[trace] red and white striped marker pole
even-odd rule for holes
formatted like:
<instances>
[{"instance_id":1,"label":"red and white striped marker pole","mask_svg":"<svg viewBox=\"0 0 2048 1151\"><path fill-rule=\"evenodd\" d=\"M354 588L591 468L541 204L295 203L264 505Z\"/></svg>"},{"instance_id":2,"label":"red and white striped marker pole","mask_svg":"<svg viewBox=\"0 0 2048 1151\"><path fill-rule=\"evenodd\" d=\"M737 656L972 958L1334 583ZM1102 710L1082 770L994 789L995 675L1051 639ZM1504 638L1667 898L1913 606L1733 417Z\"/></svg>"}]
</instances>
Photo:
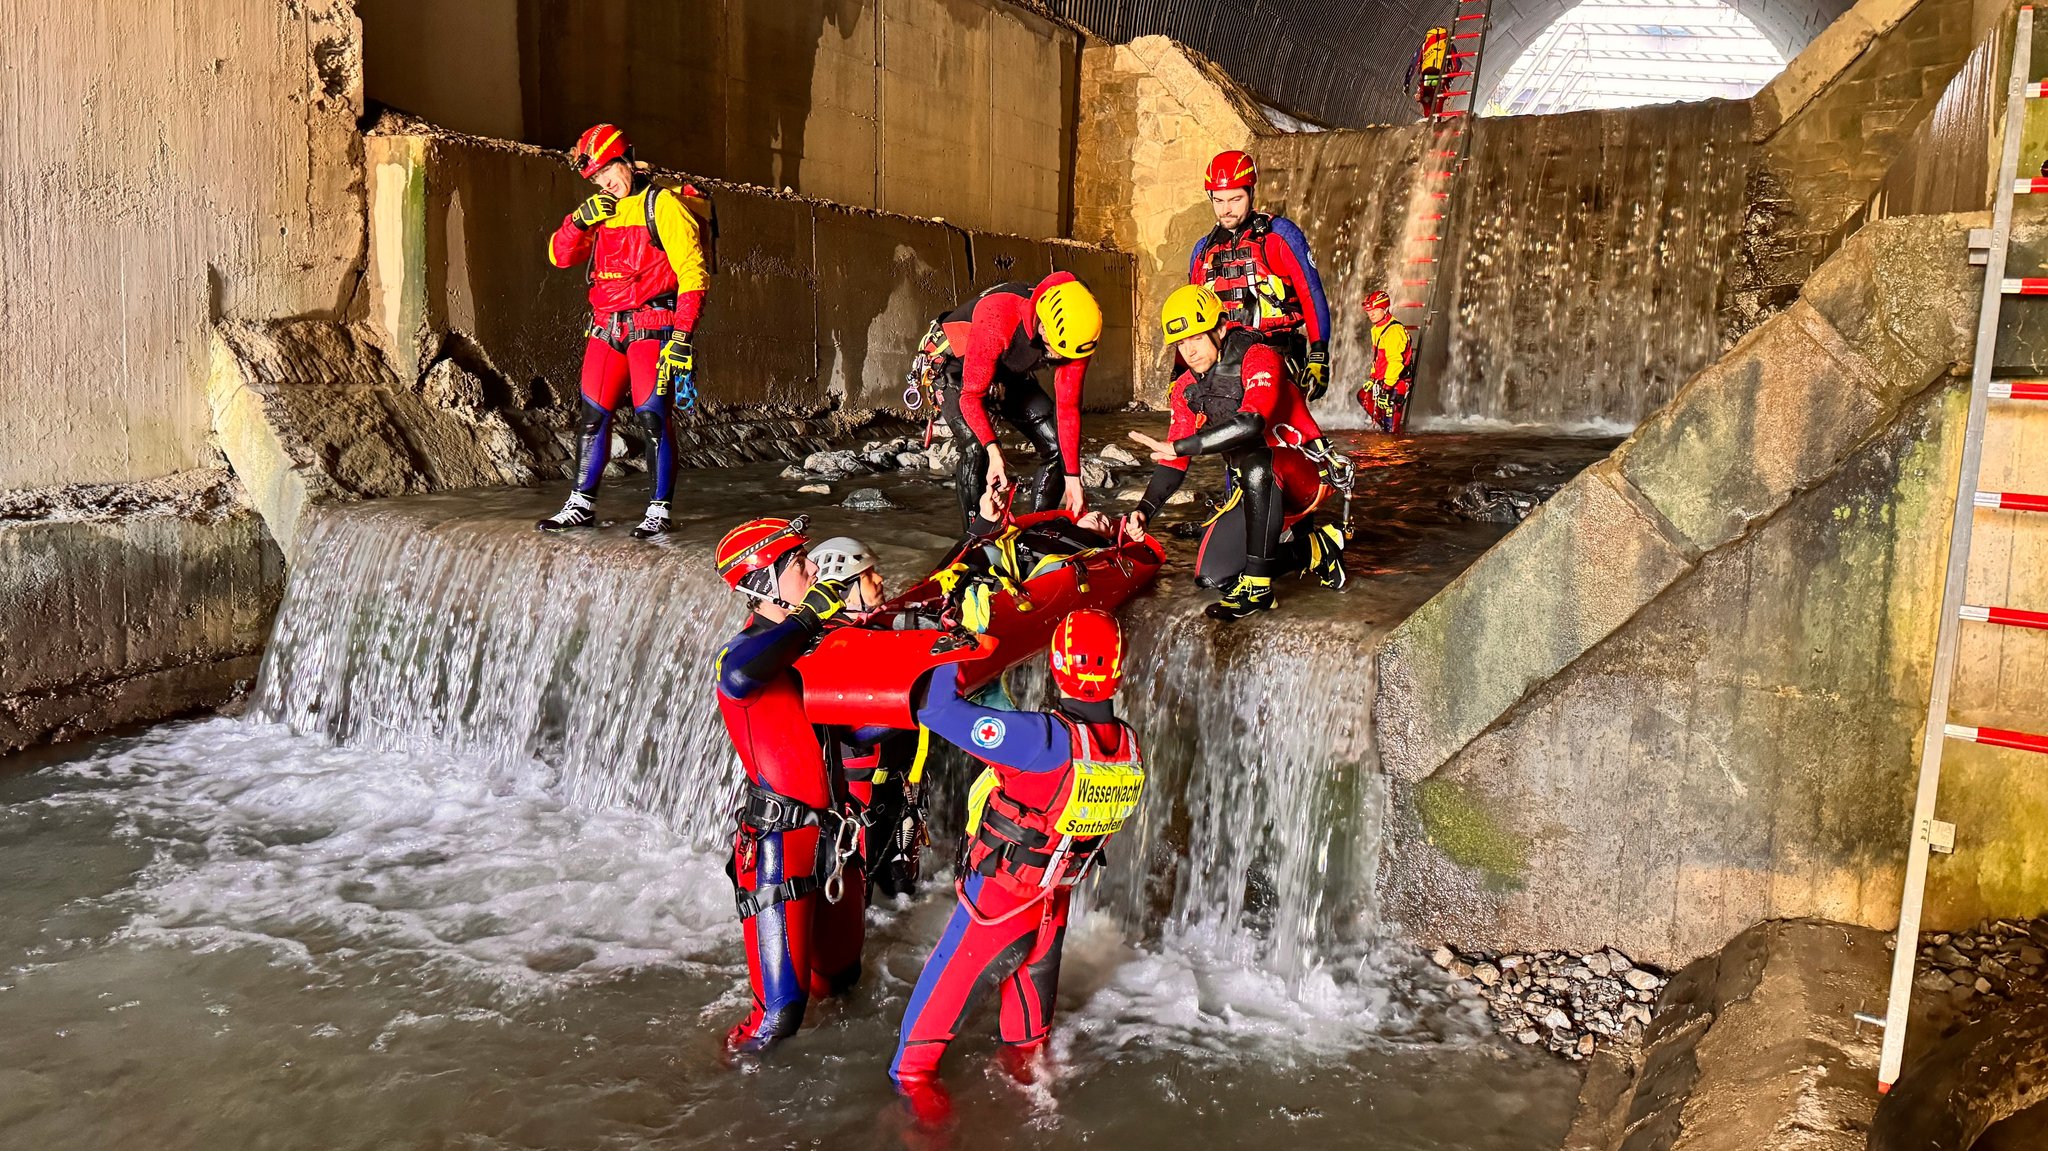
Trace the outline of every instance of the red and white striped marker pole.
<instances>
[{"instance_id":1,"label":"red and white striped marker pole","mask_svg":"<svg viewBox=\"0 0 2048 1151\"><path fill-rule=\"evenodd\" d=\"M1989 383L1987 395L1992 399L2003 400L2030 401L2048 400L2048 383L2029 381L2006 381Z\"/></svg>"},{"instance_id":2,"label":"red and white striped marker pole","mask_svg":"<svg viewBox=\"0 0 2048 1151\"><path fill-rule=\"evenodd\" d=\"M1980 491L1974 494L1974 505L1979 508L2032 512L2048 512L2048 495L2008 492Z\"/></svg>"},{"instance_id":3,"label":"red and white striped marker pole","mask_svg":"<svg viewBox=\"0 0 2048 1151\"><path fill-rule=\"evenodd\" d=\"M2019 195L2041 194L2048 193L2048 178L2021 178L2015 180L2013 187L2014 194Z\"/></svg>"},{"instance_id":4,"label":"red and white striped marker pole","mask_svg":"<svg viewBox=\"0 0 2048 1151\"><path fill-rule=\"evenodd\" d=\"M1968 621L2039 630L2048 630L2048 613L2003 607L1965 604L1959 608L1959 618Z\"/></svg>"},{"instance_id":5,"label":"red and white striped marker pole","mask_svg":"<svg viewBox=\"0 0 2048 1151\"><path fill-rule=\"evenodd\" d=\"M2001 278L2001 290L2003 294L2028 296L2048 295L2048 277L2026 277L2022 278Z\"/></svg>"},{"instance_id":6,"label":"red and white striped marker pole","mask_svg":"<svg viewBox=\"0 0 2048 1151\"><path fill-rule=\"evenodd\" d=\"M2039 753L2048 754L2048 737L2006 729L1944 724L1944 734L1949 738L1962 741Z\"/></svg>"}]
</instances>

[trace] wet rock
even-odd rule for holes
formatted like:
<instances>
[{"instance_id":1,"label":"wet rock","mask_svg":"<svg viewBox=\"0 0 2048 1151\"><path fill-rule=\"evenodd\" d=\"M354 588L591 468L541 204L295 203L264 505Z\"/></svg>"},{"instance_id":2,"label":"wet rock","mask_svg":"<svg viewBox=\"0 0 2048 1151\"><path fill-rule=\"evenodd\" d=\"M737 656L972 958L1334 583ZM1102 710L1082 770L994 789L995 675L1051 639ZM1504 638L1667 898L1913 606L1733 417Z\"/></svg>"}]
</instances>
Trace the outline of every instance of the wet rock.
<instances>
[{"instance_id":1,"label":"wet rock","mask_svg":"<svg viewBox=\"0 0 2048 1151\"><path fill-rule=\"evenodd\" d=\"M1660 987L1663 981L1654 974L1639 968L1632 968L1623 974L1623 979L1632 988L1639 992L1653 991Z\"/></svg>"},{"instance_id":2,"label":"wet rock","mask_svg":"<svg viewBox=\"0 0 2048 1151\"><path fill-rule=\"evenodd\" d=\"M1480 963L1472 966L1472 976L1482 987L1493 988L1501 981L1502 976L1499 968L1490 963Z\"/></svg>"},{"instance_id":3,"label":"wet rock","mask_svg":"<svg viewBox=\"0 0 2048 1151\"><path fill-rule=\"evenodd\" d=\"M1465 518L1487 522L1518 523L1527 517L1541 501L1535 495L1498 488L1479 481L1473 481L1453 490L1447 505L1453 513Z\"/></svg>"},{"instance_id":4,"label":"wet rock","mask_svg":"<svg viewBox=\"0 0 2048 1151\"><path fill-rule=\"evenodd\" d=\"M1584 961L1587 969L1596 977L1604 978L1612 974L1612 966L1605 952L1597 952L1587 955Z\"/></svg>"},{"instance_id":5,"label":"wet rock","mask_svg":"<svg viewBox=\"0 0 2048 1151\"><path fill-rule=\"evenodd\" d=\"M1099 460L1085 457L1081 460L1081 479L1084 487L1094 490L1109 488L1114 482L1114 473Z\"/></svg>"},{"instance_id":6,"label":"wet rock","mask_svg":"<svg viewBox=\"0 0 2048 1151\"><path fill-rule=\"evenodd\" d=\"M1518 1032L1515 1037L1517 1041L1525 1045L1536 1043L1540 1037L1538 1032L1532 1029L1525 1029Z\"/></svg>"},{"instance_id":7,"label":"wet rock","mask_svg":"<svg viewBox=\"0 0 2048 1151\"><path fill-rule=\"evenodd\" d=\"M1940 944L1926 951L1927 958L1937 966L1953 969L1971 965L1969 960L1956 948L1948 944Z\"/></svg>"},{"instance_id":8,"label":"wet rock","mask_svg":"<svg viewBox=\"0 0 2048 1151\"><path fill-rule=\"evenodd\" d=\"M900 470L923 470L926 465L926 456L921 452L906 451L899 454L895 457L896 466Z\"/></svg>"},{"instance_id":9,"label":"wet rock","mask_svg":"<svg viewBox=\"0 0 2048 1151\"><path fill-rule=\"evenodd\" d=\"M1099 454L1103 461L1111 466L1124 467L1138 467L1143 463L1132 453L1116 443L1109 443L1102 448Z\"/></svg>"},{"instance_id":10,"label":"wet rock","mask_svg":"<svg viewBox=\"0 0 2048 1151\"><path fill-rule=\"evenodd\" d=\"M2021 945L2018 950L2022 964L2030 967L2039 966L2048 961L2048 955L2045 955L2042 949L2029 945Z\"/></svg>"},{"instance_id":11,"label":"wet rock","mask_svg":"<svg viewBox=\"0 0 2048 1151\"><path fill-rule=\"evenodd\" d=\"M812 452L803 461L803 470L811 475L837 477L858 472L864 470L858 454L850 450Z\"/></svg>"},{"instance_id":12,"label":"wet rock","mask_svg":"<svg viewBox=\"0 0 2048 1151\"><path fill-rule=\"evenodd\" d=\"M863 512L878 512L898 509L900 505L892 501L876 488L861 488L853 491L842 501L841 506L849 510Z\"/></svg>"},{"instance_id":13,"label":"wet rock","mask_svg":"<svg viewBox=\"0 0 2048 1151\"><path fill-rule=\"evenodd\" d=\"M798 492L804 494L829 495L832 489L827 483L808 483L798 487Z\"/></svg>"},{"instance_id":14,"label":"wet rock","mask_svg":"<svg viewBox=\"0 0 2048 1151\"><path fill-rule=\"evenodd\" d=\"M1986 978L1980 977L1974 981L1973 987L1978 994L1989 994L1993 989L1992 984Z\"/></svg>"},{"instance_id":15,"label":"wet rock","mask_svg":"<svg viewBox=\"0 0 2048 1151\"><path fill-rule=\"evenodd\" d=\"M1439 968L1448 969L1456 958L1455 954L1449 947L1439 946L1431 952L1431 959Z\"/></svg>"},{"instance_id":16,"label":"wet rock","mask_svg":"<svg viewBox=\"0 0 2048 1151\"><path fill-rule=\"evenodd\" d=\"M808 474L801 465L794 464L784 467L778 477L785 480L803 480L807 478Z\"/></svg>"},{"instance_id":17,"label":"wet rock","mask_svg":"<svg viewBox=\"0 0 2048 1151\"><path fill-rule=\"evenodd\" d=\"M1194 503L1196 498L1193 492L1184 489L1176 492L1165 501L1168 506L1183 505Z\"/></svg>"}]
</instances>

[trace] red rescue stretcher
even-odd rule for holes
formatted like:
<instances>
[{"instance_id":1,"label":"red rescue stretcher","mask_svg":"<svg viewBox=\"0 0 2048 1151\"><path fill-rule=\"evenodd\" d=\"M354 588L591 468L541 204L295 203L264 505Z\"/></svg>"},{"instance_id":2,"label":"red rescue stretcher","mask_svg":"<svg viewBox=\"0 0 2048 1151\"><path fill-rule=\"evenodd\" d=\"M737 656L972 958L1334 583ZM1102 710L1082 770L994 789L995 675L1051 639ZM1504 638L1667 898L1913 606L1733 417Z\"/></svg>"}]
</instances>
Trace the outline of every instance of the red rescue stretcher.
<instances>
[{"instance_id":1,"label":"red rescue stretcher","mask_svg":"<svg viewBox=\"0 0 2048 1151\"><path fill-rule=\"evenodd\" d=\"M1165 554L1155 539L1098 544L1063 511L1023 515L995 533L962 543L923 581L898 596L867 620L830 627L816 647L797 662L808 719L818 725L914 729L912 695L918 683L933 669L948 664L963 664L963 688L972 692L1047 647L1058 621L1076 608L1091 607L1112 612L1155 578Z\"/></svg>"}]
</instances>

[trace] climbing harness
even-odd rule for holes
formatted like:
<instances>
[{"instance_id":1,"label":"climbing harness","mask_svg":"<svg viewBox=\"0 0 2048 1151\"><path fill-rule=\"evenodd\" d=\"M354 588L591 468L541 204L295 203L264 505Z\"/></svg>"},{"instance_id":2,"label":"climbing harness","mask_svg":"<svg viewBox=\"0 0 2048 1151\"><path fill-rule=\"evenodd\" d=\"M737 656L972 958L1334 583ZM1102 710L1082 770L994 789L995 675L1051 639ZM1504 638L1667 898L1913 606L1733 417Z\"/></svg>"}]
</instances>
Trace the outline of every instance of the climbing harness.
<instances>
[{"instance_id":1,"label":"climbing harness","mask_svg":"<svg viewBox=\"0 0 2048 1151\"><path fill-rule=\"evenodd\" d=\"M1353 496L1356 479L1356 465L1347 454L1329 449L1325 440L1312 440L1290 424L1281 423L1273 427L1274 434L1284 445L1299 451L1317 465L1325 482L1343 497L1341 527L1346 539L1350 537Z\"/></svg>"}]
</instances>

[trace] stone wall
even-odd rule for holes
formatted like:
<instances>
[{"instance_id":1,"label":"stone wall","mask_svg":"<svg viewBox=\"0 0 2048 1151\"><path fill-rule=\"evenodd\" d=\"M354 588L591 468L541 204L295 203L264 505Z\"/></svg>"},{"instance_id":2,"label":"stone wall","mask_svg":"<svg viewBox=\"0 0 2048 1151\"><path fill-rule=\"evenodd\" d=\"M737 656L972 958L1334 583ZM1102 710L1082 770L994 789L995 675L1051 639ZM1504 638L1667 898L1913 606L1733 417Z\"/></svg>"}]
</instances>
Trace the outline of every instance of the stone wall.
<instances>
[{"instance_id":1,"label":"stone wall","mask_svg":"<svg viewBox=\"0 0 2048 1151\"><path fill-rule=\"evenodd\" d=\"M282 559L226 470L207 468L148 483L0 494L0 604L6 604L5 660L0 660L0 756L41 742L80 737L124 724L220 705L253 679L283 586Z\"/></svg>"},{"instance_id":2,"label":"stone wall","mask_svg":"<svg viewBox=\"0 0 2048 1151\"><path fill-rule=\"evenodd\" d=\"M972 229L1045 237L1066 236L1080 33L1001 0L696 0L650 4L616 0L364 0L368 97L455 130L565 149L593 122L613 121L627 128L645 162L859 206L947 219Z\"/></svg>"},{"instance_id":3,"label":"stone wall","mask_svg":"<svg viewBox=\"0 0 2048 1151\"><path fill-rule=\"evenodd\" d=\"M1964 395L1961 383L1927 386L1966 371L1977 297L1964 234L1983 217L1904 217L1866 226L1807 282L1799 302L1754 331L1602 463L1589 470L1394 632L1380 651L1376 723L1399 802L1381 875L1389 914L1429 937L1523 949L1608 943L1667 964L1703 954L1757 919L1814 914L1884 928L1895 921L1915 756L1924 710ZM1961 745L1951 752L1941 807L1967 842L1933 868L1927 915L1934 928L2048 906L2048 862L2033 832L2048 815L2048 782L2018 753ZM2048 636L1973 627L1965 631L1955 705L1956 721L2013 726L2048 709ZM2048 524L1980 515L1971 599L2034 607ZM2002 413L1986 440L1985 488L2014 484L2037 459L2048 413Z\"/></svg>"}]
</instances>

